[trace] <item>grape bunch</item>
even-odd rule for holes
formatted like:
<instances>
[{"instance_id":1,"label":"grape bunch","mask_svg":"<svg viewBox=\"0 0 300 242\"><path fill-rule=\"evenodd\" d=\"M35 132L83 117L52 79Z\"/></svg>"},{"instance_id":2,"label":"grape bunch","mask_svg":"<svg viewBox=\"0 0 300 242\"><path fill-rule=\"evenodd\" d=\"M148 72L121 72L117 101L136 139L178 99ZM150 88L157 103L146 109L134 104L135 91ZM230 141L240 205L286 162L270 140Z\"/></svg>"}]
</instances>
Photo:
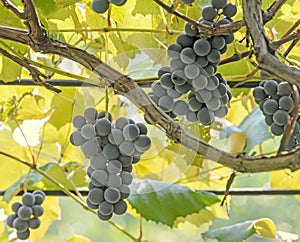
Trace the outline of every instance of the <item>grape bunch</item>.
<instances>
[{"instance_id":1,"label":"grape bunch","mask_svg":"<svg viewBox=\"0 0 300 242\"><path fill-rule=\"evenodd\" d=\"M225 53L227 49L227 45L233 42L234 38L233 34L213 36L206 38L201 36L201 30L192 26L189 22L185 24L185 33L180 34L177 38L175 43L170 45L167 50L167 54L171 58L170 65L161 68L158 72L159 81L154 82L151 87L153 91L148 94L153 101L171 117L184 116L191 122L199 121L204 125L209 125L213 123L216 117L222 118L228 113L228 103L232 97L231 93L227 88L226 80L220 74L216 74L217 67L221 59L221 54ZM231 3L227 3L227 0L211 1L212 6L207 6L202 9L202 16L199 20L199 23L217 28L222 25L231 23L234 20L230 19L236 14L237 10L235 5ZM184 98L186 93L187 95L187 100Z\"/></svg>"},{"instance_id":2,"label":"grape bunch","mask_svg":"<svg viewBox=\"0 0 300 242\"><path fill-rule=\"evenodd\" d=\"M37 190L32 193L28 192L22 195L22 203L18 202L14 202L12 205L12 209L14 213L8 216L7 221L7 226L17 229L17 237L21 240L25 240L29 238L30 234L30 229L36 229L40 227L41 222L39 218L44 212L43 206L41 206L44 201L46 196L44 192L39 190Z\"/></svg>"},{"instance_id":3,"label":"grape bunch","mask_svg":"<svg viewBox=\"0 0 300 242\"><path fill-rule=\"evenodd\" d=\"M98 209L98 217L102 220L108 220L112 217L113 213L119 215L125 213L127 209L127 205L124 200L130 195L130 190L129 185L133 182L132 169L132 165L137 163L140 159L141 155L149 149L151 145L151 140L147 135L147 127L141 123L135 123L132 119L128 119L124 117L119 117L113 125L112 120L112 115L108 113L108 118L105 117L105 112L99 112L91 107L85 110L84 115L78 115L74 117L72 123L77 130L72 133L70 137L70 142L76 146L81 146L82 153L91 161L86 171L91 180L88 187L89 191L86 202L89 207L93 209Z\"/></svg>"},{"instance_id":4,"label":"grape bunch","mask_svg":"<svg viewBox=\"0 0 300 242\"><path fill-rule=\"evenodd\" d=\"M259 86L255 87L253 91L253 95L257 104L258 104L260 109L263 113L265 117L265 121L268 126L270 126L272 134L276 136L280 136L284 133L289 120L293 119L293 111L296 106L297 108L299 104L295 105L293 97L293 90L291 85L287 82L281 82L279 83L273 80L264 80L260 82ZM300 143L300 120L297 120L293 133L288 145L287 149L289 150L296 146L296 145Z\"/></svg>"},{"instance_id":5,"label":"grape bunch","mask_svg":"<svg viewBox=\"0 0 300 242\"><path fill-rule=\"evenodd\" d=\"M117 6L123 6L128 1L126 0L93 0L92 5L93 10L97 13L102 13L106 12L109 8L109 5L112 4L116 5Z\"/></svg>"}]
</instances>

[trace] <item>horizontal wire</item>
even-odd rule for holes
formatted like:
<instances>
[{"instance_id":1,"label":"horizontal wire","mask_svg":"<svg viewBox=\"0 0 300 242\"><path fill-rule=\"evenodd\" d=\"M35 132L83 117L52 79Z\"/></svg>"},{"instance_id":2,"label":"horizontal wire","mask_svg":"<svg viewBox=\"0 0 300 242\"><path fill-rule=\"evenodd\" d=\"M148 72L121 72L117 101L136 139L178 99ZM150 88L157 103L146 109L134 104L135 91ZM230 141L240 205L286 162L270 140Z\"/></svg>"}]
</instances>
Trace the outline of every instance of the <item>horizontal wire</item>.
<instances>
[{"instance_id":1,"label":"horizontal wire","mask_svg":"<svg viewBox=\"0 0 300 242\"><path fill-rule=\"evenodd\" d=\"M94 84L77 80L56 80L52 79L54 80L47 80L47 84L48 83L54 86L69 87L99 87L99 85ZM30 79L23 79L19 80L16 80L12 82L5 82L0 80L0 85L7 86L35 86L36 84ZM259 85L259 81L251 82L247 82L237 86L235 85L239 82L233 82L227 81L228 85L232 88L253 88ZM148 82L138 82L136 83L142 87L150 87L152 82L150 81L146 81Z\"/></svg>"},{"instance_id":2,"label":"horizontal wire","mask_svg":"<svg viewBox=\"0 0 300 242\"><path fill-rule=\"evenodd\" d=\"M228 195L235 196L251 196L266 195L270 196L271 195L300 195L300 189L255 189L252 188L248 189L231 189L228 193ZM48 196L67 196L65 193L59 190L49 190L43 192ZM208 192L213 193L217 195L225 195L227 192L224 190L196 190L196 192ZM83 197L88 195L88 191L86 190L81 190L79 191ZM4 190L0 190L0 196L4 196L5 192ZM16 196L20 196L25 192L21 191L16 194ZM31 193L33 191L27 190ZM75 191L70 191L73 192L75 195Z\"/></svg>"}]
</instances>

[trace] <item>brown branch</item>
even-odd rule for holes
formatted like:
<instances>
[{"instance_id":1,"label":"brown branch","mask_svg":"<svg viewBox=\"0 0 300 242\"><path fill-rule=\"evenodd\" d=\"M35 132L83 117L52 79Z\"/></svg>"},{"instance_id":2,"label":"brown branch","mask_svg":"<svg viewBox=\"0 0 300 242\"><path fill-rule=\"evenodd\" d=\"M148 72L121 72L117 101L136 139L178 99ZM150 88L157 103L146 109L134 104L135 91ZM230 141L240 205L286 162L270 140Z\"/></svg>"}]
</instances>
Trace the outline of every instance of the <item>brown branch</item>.
<instances>
[{"instance_id":1,"label":"brown branch","mask_svg":"<svg viewBox=\"0 0 300 242\"><path fill-rule=\"evenodd\" d=\"M243 0L243 7L244 19L253 42L254 50L254 54L256 55L256 59L258 63L259 68L264 70L276 76L282 80L288 81L289 83L294 84L299 88L300 86L300 71L289 67L283 63L272 53L273 51L265 35L261 10L260 2L256 0Z\"/></svg>"},{"instance_id":2,"label":"brown branch","mask_svg":"<svg viewBox=\"0 0 300 242\"><path fill-rule=\"evenodd\" d=\"M292 26L282 37L283 38L289 35L295 30L296 30L296 29L300 24L300 19L298 19Z\"/></svg>"},{"instance_id":3,"label":"brown branch","mask_svg":"<svg viewBox=\"0 0 300 242\"><path fill-rule=\"evenodd\" d=\"M21 12L13 3L8 0L1 0L4 6L10 10L15 14L21 19L24 19L25 17L24 12Z\"/></svg>"},{"instance_id":4,"label":"brown branch","mask_svg":"<svg viewBox=\"0 0 300 242\"><path fill-rule=\"evenodd\" d=\"M300 38L300 29L296 31L291 33L291 34L285 36L278 40L274 41L271 43L272 47L276 49L278 48L282 45L290 41L297 40L299 40Z\"/></svg>"},{"instance_id":5,"label":"brown branch","mask_svg":"<svg viewBox=\"0 0 300 242\"><path fill-rule=\"evenodd\" d=\"M43 78L47 79L48 77L44 74L39 71L39 70L32 66L24 60L21 59L11 54L5 50L1 48L0 49L0 53L13 61L27 69L30 73L34 82L39 85L46 87L48 89L53 91L57 93L60 93L61 91L60 89L56 88L50 84L41 79L42 78Z\"/></svg>"},{"instance_id":6,"label":"brown branch","mask_svg":"<svg viewBox=\"0 0 300 242\"><path fill-rule=\"evenodd\" d=\"M286 1L287 0L276 0L278 1L274 1L272 5L266 10L268 11L264 11L263 14L263 22L265 23L271 20L279 10Z\"/></svg>"},{"instance_id":7,"label":"brown branch","mask_svg":"<svg viewBox=\"0 0 300 242\"><path fill-rule=\"evenodd\" d=\"M25 24L28 27L30 36L33 42L38 42L44 39L45 34L46 36L46 32L41 26L40 21L37 14L36 9L32 0L22 0L23 4L24 4Z\"/></svg>"}]
</instances>

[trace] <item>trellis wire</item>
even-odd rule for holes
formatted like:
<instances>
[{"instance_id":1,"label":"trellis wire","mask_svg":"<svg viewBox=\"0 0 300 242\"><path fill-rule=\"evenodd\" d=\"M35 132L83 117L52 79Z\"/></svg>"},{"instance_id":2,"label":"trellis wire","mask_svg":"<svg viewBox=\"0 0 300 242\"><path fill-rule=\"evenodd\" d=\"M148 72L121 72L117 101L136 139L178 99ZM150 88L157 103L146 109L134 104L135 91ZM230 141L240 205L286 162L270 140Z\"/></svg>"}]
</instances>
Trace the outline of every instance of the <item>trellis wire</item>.
<instances>
[{"instance_id":1,"label":"trellis wire","mask_svg":"<svg viewBox=\"0 0 300 242\"><path fill-rule=\"evenodd\" d=\"M267 196L274 195L300 195L300 189L264 189L251 188L247 189L231 189L228 193L228 195L235 196L246 196L269 195ZM47 190L49 191L44 191L47 196L67 196L64 192L57 190ZM227 194L227 191L223 190L196 190L196 192L208 192L213 193L217 195L223 195ZM88 191L86 190L79 190L79 191L82 196L86 196L88 195ZM0 190L0 196L4 196L5 192L4 190ZM25 192L21 191L15 195L20 196ZM73 192L75 195L75 191L70 191Z\"/></svg>"}]
</instances>

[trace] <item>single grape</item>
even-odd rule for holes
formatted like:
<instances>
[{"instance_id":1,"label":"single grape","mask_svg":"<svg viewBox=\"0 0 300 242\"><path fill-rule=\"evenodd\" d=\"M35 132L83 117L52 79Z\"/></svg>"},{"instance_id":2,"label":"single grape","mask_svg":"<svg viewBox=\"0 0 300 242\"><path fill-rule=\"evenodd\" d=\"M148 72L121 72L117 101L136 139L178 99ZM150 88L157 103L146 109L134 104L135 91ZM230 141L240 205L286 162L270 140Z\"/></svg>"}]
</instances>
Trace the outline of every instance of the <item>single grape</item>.
<instances>
[{"instance_id":1,"label":"single grape","mask_svg":"<svg viewBox=\"0 0 300 242\"><path fill-rule=\"evenodd\" d=\"M105 215L101 214L100 210L98 210L97 214L99 219L103 221L107 221L112 218L113 214L114 213L108 214L110 215Z\"/></svg>"},{"instance_id":2,"label":"single grape","mask_svg":"<svg viewBox=\"0 0 300 242\"><path fill-rule=\"evenodd\" d=\"M190 36L193 37L197 36L199 33L198 28L193 26L191 23L187 22L185 25L185 33Z\"/></svg>"},{"instance_id":3,"label":"single grape","mask_svg":"<svg viewBox=\"0 0 300 242\"><path fill-rule=\"evenodd\" d=\"M213 111L217 111L222 105L221 100L217 98L211 98L209 102L206 103L207 108Z\"/></svg>"},{"instance_id":4,"label":"single grape","mask_svg":"<svg viewBox=\"0 0 300 242\"><path fill-rule=\"evenodd\" d=\"M232 22L230 20L226 18L221 18L223 19L218 20L215 25L216 28L221 27L219 26L229 24ZM226 42L226 39L225 40Z\"/></svg>"},{"instance_id":5,"label":"single grape","mask_svg":"<svg viewBox=\"0 0 300 242\"><path fill-rule=\"evenodd\" d=\"M278 84L278 94L281 96L288 96L292 93L292 89L291 85L287 82L282 82Z\"/></svg>"},{"instance_id":6,"label":"single grape","mask_svg":"<svg viewBox=\"0 0 300 242\"><path fill-rule=\"evenodd\" d=\"M219 84L216 90L213 90L212 94L214 94L212 95L218 98L220 98L224 97L227 93L227 89L225 85L226 84L220 83ZM226 103L229 101L229 97L227 96L228 97L228 101Z\"/></svg>"},{"instance_id":7,"label":"single grape","mask_svg":"<svg viewBox=\"0 0 300 242\"><path fill-rule=\"evenodd\" d=\"M206 89L201 89L196 92L196 97L199 102L202 99L205 103L209 101L212 97L212 92ZM198 100L197 96L200 96L201 98L201 99L199 98Z\"/></svg>"},{"instance_id":8,"label":"single grape","mask_svg":"<svg viewBox=\"0 0 300 242\"><path fill-rule=\"evenodd\" d=\"M204 69L204 73L208 76L212 76L215 72L216 70L212 64L208 64Z\"/></svg>"},{"instance_id":9,"label":"single grape","mask_svg":"<svg viewBox=\"0 0 300 242\"><path fill-rule=\"evenodd\" d=\"M30 235L30 231L31 230L27 229L23 231L17 231L17 238L21 240L25 240L29 238Z\"/></svg>"},{"instance_id":10,"label":"single grape","mask_svg":"<svg viewBox=\"0 0 300 242\"><path fill-rule=\"evenodd\" d=\"M186 115L187 120L191 122L195 122L199 119L197 119L197 114L194 112L190 110L189 110Z\"/></svg>"},{"instance_id":11,"label":"single grape","mask_svg":"<svg viewBox=\"0 0 300 242\"><path fill-rule=\"evenodd\" d=\"M177 36L176 40L177 44L181 45L183 48L188 47L194 46L193 45L194 41L193 37L189 36L186 34L181 34Z\"/></svg>"},{"instance_id":12,"label":"single grape","mask_svg":"<svg viewBox=\"0 0 300 242\"><path fill-rule=\"evenodd\" d=\"M139 135L139 136L134 142L134 146L136 150L140 152L144 152L148 150L150 148L151 144L151 140L148 136L144 135Z\"/></svg>"},{"instance_id":13,"label":"single grape","mask_svg":"<svg viewBox=\"0 0 300 242\"><path fill-rule=\"evenodd\" d=\"M185 63L184 63L179 59L174 59L170 61L170 66L173 72L177 70L179 70L184 69L185 65Z\"/></svg>"},{"instance_id":14,"label":"single grape","mask_svg":"<svg viewBox=\"0 0 300 242\"><path fill-rule=\"evenodd\" d=\"M85 109L84 114L84 116L87 121L87 122L94 123L96 121L98 113L96 109L92 107L88 107L90 108Z\"/></svg>"},{"instance_id":15,"label":"single grape","mask_svg":"<svg viewBox=\"0 0 300 242\"><path fill-rule=\"evenodd\" d=\"M187 81L185 84L181 85L175 85L175 90L179 93L183 94L188 92L192 87Z\"/></svg>"},{"instance_id":16,"label":"single grape","mask_svg":"<svg viewBox=\"0 0 300 242\"><path fill-rule=\"evenodd\" d=\"M106 168L107 160L103 154L104 153L97 153L95 156L91 157L90 164L91 167L95 170L105 170Z\"/></svg>"},{"instance_id":17,"label":"single grape","mask_svg":"<svg viewBox=\"0 0 300 242\"><path fill-rule=\"evenodd\" d=\"M126 156L120 155L118 158L119 162L120 161L122 165L122 167L127 167L131 165L133 160L133 157L131 156ZM139 138L135 141L136 143Z\"/></svg>"},{"instance_id":18,"label":"single grape","mask_svg":"<svg viewBox=\"0 0 300 242\"><path fill-rule=\"evenodd\" d=\"M173 89L168 89L167 92L168 96L169 96L174 99L179 98L182 94Z\"/></svg>"},{"instance_id":19,"label":"single grape","mask_svg":"<svg viewBox=\"0 0 300 242\"><path fill-rule=\"evenodd\" d=\"M270 80L266 82L264 86L264 90L267 95L274 96L277 92L278 83L277 82L273 80Z\"/></svg>"},{"instance_id":20,"label":"single grape","mask_svg":"<svg viewBox=\"0 0 300 242\"><path fill-rule=\"evenodd\" d=\"M270 126L274 123L273 116L274 115L266 115L265 117L265 121L268 126Z\"/></svg>"},{"instance_id":21,"label":"single grape","mask_svg":"<svg viewBox=\"0 0 300 242\"><path fill-rule=\"evenodd\" d=\"M127 140L132 141L136 139L139 136L140 132L138 127L134 124L130 124L126 125L123 129L123 135L126 141Z\"/></svg>"},{"instance_id":22,"label":"single grape","mask_svg":"<svg viewBox=\"0 0 300 242\"><path fill-rule=\"evenodd\" d=\"M219 80L216 76L212 76L208 78L208 83L206 87L206 89L212 91L217 89L220 83L219 84Z\"/></svg>"},{"instance_id":23,"label":"single grape","mask_svg":"<svg viewBox=\"0 0 300 242\"><path fill-rule=\"evenodd\" d=\"M88 194L88 199L92 204L97 205L98 205L104 201L104 193L103 189L98 188L94 188L90 190Z\"/></svg>"},{"instance_id":24,"label":"single grape","mask_svg":"<svg viewBox=\"0 0 300 242\"><path fill-rule=\"evenodd\" d=\"M142 123L138 123L135 125L137 125L140 131L140 134L142 134L146 135L148 133L148 129L147 126Z\"/></svg>"},{"instance_id":25,"label":"single grape","mask_svg":"<svg viewBox=\"0 0 300 242\"><path fill-rule=\"evenodd\" d=\"M189 64L193 63L196 59L197 56L193 49L191 47L187 47L183 49L180 53L180 59L183 63L188 64Z\"/></svg>"},{"instance_id":26,"label":"single grape","mask_svg":"<svg viewBox=\"0 0 300 242\"><path fill-rule=\"evenodd\" d=\"M97 13L103 13L107 11L109 7L109 3L108 0L93 0L92 3L92 9Z\"/></svg>"},{"instance_id":27,"label":"single grape","mask_svg":"<svg viewBox=\"0 0 300 242\"><path fill-rule=\"evenodd\" d=\"M271 126L271 131L275 136L279 136L283 134L284 132L284 126L280 126L275 123L274 122Z\"/></svg>"},{"instance_id":28,"label":"single grape","mask_svg":"<svg viewBox=\"0 0 300 242\"><path fill-rule=\"evenodd\" d=\"M268 99L264 102L263 107L263 111L267 114L271 115L275 113L277 111L279 107L278 102L272 99Z\"/></svg>"},{"instance_id":29,"label":"single grape","mask_svg":"<svg viewBox=\"0 0 300 242\"><path fill-rule=\"evenodd\" d=\"M91 139L91 138L96 136L96 131L94 125L90 124L85 124L81 129L81 135L86 139Z\"/></svg>"},{"instance_id":30,"label":"single grape","mask_svg":"<svg viewBox=\"0 0 300 242\"><path fill-rule=\"evenodd\" d=\"M170 73L171 71L170 67L168 66L165 66L161 67L158 71L158 76L160 79L162 75L166 73Z\"/></svg>"},{"instance_id":31,"label":"single grape","mask_svg":"<svg viewBox=\"0 0 300 242\"><path fill-rule=\"evenodd\" d=\"M167 51L168 56L173 59L179 59L180 57L180 53L182 49L182 46L179 44L175 43L170 45L169 44Z\"/></svg>"},{"instance_id":32,"label":"single grape","mask_svg":"<svg viewBox=\"0 0 300 242\"><path fill-rule=\"evenodd\" d=\"M113 187L108 187L104 192L104 198L107 202L112 204L116 203L120 200L121 196L120 192L117 188Z\"/></svg>"},{"instance_id":33,"label":"single grape","mask_svg":"<svg viewBox=\"0 0 300 242\"><path fill-rule=\"evenodd\" d=\"M73 117L72 122L73 126L78 129L81 129L83 125L87 124L86 123L86 118L85 120L84 116L80 115L77 115Z\"/></svg>"},{"instance_id":34,"label":"single grape","mask_svg":"<svg viewBox=\"0 0 300 242\"><path fill-rule=\"evenodd\" d=\"M161 97L166 95L167 93L166 89L165 89L161 86L160 82L156 81L157 82L153 82L151 86L154 96L155 94L157 97Z\"/></svg>"},{"instance_id":35,"label":"single grape","mask_svg":"<svg viewBox=\"0 0 300 242\"><path fill-rule=\"evenodd\" d=\"M221 55L225 53L225 51L226 53L228 49L227 44L229 43L226 43L226 39L223 35L225 42L225 44L223 48L221 49L219 49L219 51ZM234 40L232 38L232 41L230 43Z\"/></svg>"},{"instance_id":36,"label":"single grape","mask_svg":"<svg viewBox=\"0 0 300 242\"><path fill-rule=\"evenodd\" d=\"M18 213L17 213L19 218L23 220L27 220L26 221L30 219L33 214L33 209L31 207L24 205L23 205L18 209ZM39 205L34 205L37 206Z\"/></svg>"},{"instance_id":37,"label":"single grape","mask_svg":"<svg viewBox=\"0 0 300 242\"><path fill-rule=\"evenodd\" d=\"M226 106L221 106L218 110L214 111L214 116L220 118L225 117L228 112L228 107Z\"/></svg>"},{"instance_id":38,"label":"single grape","mask_svg":"<svg viewBox=\"0 0 300 242\"><path fill-rule=\"evenodd\" d=\"M130 193L130 189L128 185L123 184L118 188L121 194L121 198L119 199L125 199L129 197Z\"/></svg>"},{"instance_id":39,"label":"single grape","mask_svg":"<svg viewBox=\"0 0 300 242\"><path fill-rule=\"evenodd\" d=\"M194 52L199 56L204 56L208 55L208 54L211 50L211 45L207 40L200 38L202 39L199 39L194 43L193 48Z\"/></svg>"},{"instance_id":40,"label":"single grape","mask_svg":"<svg viewBox=\"0 0 300 242\"><path fill-rule=\"evenodd\" d=\"M207 66L209 63L206 57L207 56L197 56L196 60L195 61L196 64L199 65L200 70L202 66L202 68L203 68Z\"/></svg>"},{"instance_id":41,"label":"single grape","mask_svg":"<svg viewBox=\"0 0 300 242\"><path fill-rule=\"evenodd\" d=\"M122 171L120 172L120 176L122 180L122 184L129 185L132 183L133 179L133 177L131 173Z\"/></svg>"},{"instance_id":42,"label":"single grape","mask_svg":"<svg viewBox=\"0 0 300 242\"><path fill-rule=\"evenodd\" d=\"M43 215L44 211L43 207L39 205L33 205L32 208L32 212L34 217L39 217Z\"/></svg>"},{"instance_id":43,"label":"single grape","mask_svg":"<svg viewBox=\"0 0 300 242\"><path fill-rule=\"evenodd\" d=\"M35 202L35 198L33 194L28 192L26 194L25 192L22 196L22 201L23 205L28 206L32 206Z\"/></svg>"},{"instance_id":44,"label":"single grape","mask_svg":"<svg viewBox=\"0 0 300 242\"><path fill-rule=\"evenodd\" d=\"M128 124L129 124L129 122L127 118L123 117L119 117L116 121L115 124L116 128L122 130L123 130L124 127Z\"/></svg>"},{"instance_id":45,"label":"single grape","mask_svg":"<svg viewBox=\"0 0 300 242\"><path fill-rule=\"evenodd\" d=\"M118 160L112 160L108 162L107 169L110 174L115 174L119 173L122 169L122 165L120 161Z\"/></svg>"},{"instance_id":46,"label":"single grape","mask_svg":"<svg viewBox=\"0 0 300 242\"><path fill-rule=\"evenodd\" d=\"M13 228L14 228L18 231L22 232L27 230L28 228L28 222L24 220L23 220L19 217L15 219L14 218L13 224Z\"/></svg>"},{"instance_id":47,"label":"single grape","mask_svg":"<svg viewBox=\"0 0 300 242\"><path fill-rule=\"evenodd\" d=\"M183 70L175 70L172 74L171 78L173 83L176 85L182 85L186 83L186 81L187 77L185 75Z\"/></svg>"},{"instance_id":48,"label":"single grape","mask_svg":"<svg viewBox=\"0 0 300 242\"><path fill-rule=\"evenodd\" d=\"M173 98L169 97L171 96L166 95L166 96L161 97L158 102L158 104L165 112L169 112L173 110L174 106L174 102Z\"/></svg>"},{"instance_id":49,"label":"single grape","mask_svg":"<svg viewBox=\"0 0 300 242\"><path fill-rule=\"evenodd\" d=\"M108 135L108 139L111 144L117 145L121 144L124 140L123 134L122 130L118 129L112 129L110 134Z\"/></svg>"},{"instance_id":50,"label":"single grape","mask_svg":"<svg viewBox=\"0 0 300 242\"><path fill-rule=\"evenodd\" d=\"M119 176L121 175L113 174L109 176L107 184L108 187L113 187L117 188L121 186L122 182L122 178Z\"/></svg>"},{"instance_id":51,"label":"single grape","mask_svg":"<svg viewBox=\"0 0 300 242\"><path fill-rule=\"evenodd\" d=\"M198 77L200 73L200 69L198 64L194 63L190 64L188 64L184 69L184 73L186 77L190 79L194 79Z\"/></svg>"},{"instance_id":52,"label":"single grape","mask_svg":"<svg viewBox=\"0 0 300 242\"><path fill-rule=\"evenodd\" d=\"M76 130L78 131L74 131L70 136L70 143L75 146L80 146L84 144L84 143L88 140L84 138L81 133L80 130Z\"/></svg>"},{"instance_id":53,"label":"single grape","mask_svg":"<svg viewBox=\"0 0 300 242\"><path fill-rule=\"evenodd\" d=\"M266 98L267 96L267 95L264 90L264 87L260 86L258 86L254 88L253 93L254 98L258 100L262 100Z\"/></svg>"},{"instance_id":54,"label":"single grape","mask_svg":"<svg viewBox=\"0 0 300 242\"><path fill-rule=\"evenodd\" d=\"M221 55L219 51L215 49L211 49L211 50L207 56L207 60L212 63L219 63L220 61Z\"/></svg>"},{"instance_id":55,"label":"single grape","mask_svg":"<svg viewBox=\"0 0 300 242\"><path fill-rule=\"evenodd\" d=\"M274 113L273 118L274 122L278 125L280 126L282 125L286 125L288 122L288 113L286 111L282 110L278 110Z\"/></svg>"},{"instance_id":56,"label":"single grape","mask_svg":"<svg viewBox=\"0 0 300 242\"><path fill-rule=\"evenodd\" d=\"M214 8L218 9L222 9L226 6L227 2L227 0L211 0L211 3Z\"/></svg>"},{"instance_id":57,"label":"single grape","mask_svg":"<svg viewBox=\"0 0 300 242\"><path fill-rule=\"evenodd\" d=\"M209 125L213 123L214 121L214 112L210 111L207 107L204 107L200 109L197 115L198 120L204 125Z\"/></svg>"},{"instance_id":58,"label":"single grape","mask_svg":"<svg viewBox=\"0 0 300 242\"><path fill-rule=\"evenodd\" d=\"M133 155L133 154L135 150L134 143L131 141L126 140L120 144L119 149L121 154L127 156L129 156Z\"/></svg>"},{"instance_id":59,"label":"single grape","mask_svg":"<svg viewBox=\"0 0 300 242\"><path fill-rule=\"evenodd\" d=\"M90 202L88 198L87 197L86 202L87 206L92 209L98 209L99 205L96 205Z\"/></svg>"},{"instance_id":60,"label":"single grape","mask_svg":"<svg viewBox=\"0 0 300 242\"><path fill-rule=\"evenodd\" d=\"M93 185L98 187L102 186L106 184L108 177L108 173L107 175L106 171L102 170L95 170L91 175L91 180L93 184Z\"/></svg>"},{"instance_id":61,"label":"single grape","mask_svg":"<svg viewBox=\"0 0 300 242\"><path fill-rule=\"evenodd\" d=\"M163 75L162 76L160 79L161 86L165 89L169 89L174 87L174 85L171 78L171 74L169 73L167 73Z\"/></svg>"},{"instance_id":62,"label":"single grape","mask_svg":"<svg viewBox=\"0 0 300 242\"><path fill-rule=\"evenodd\" d=\"M103 154L107 160L113 160L117 158L118 158L118 157L120 153L118 146L108 143L108 144L103 147Z\"/></svg>"},{"instance_id":63,"label":"single grape","mask_svg":"<svg viewBox=\"0 0 300 242\"><path fill-rule=\"evenodd\" d=\"M196 97L192 97L189 101L189 110L192 110L190 111L196 112L200 110L202 106L202 103L198 102L198 99L197 101Z\"/></svg>"},{"instance_id":64,"label":"single grape","mask_svg":"<svg viewBox=\"0 0 300 242\"><path fill-rule=\"evenodd\" d=\"M104 118L97 120L95 124L95 129L97 134L101 136L105 136L109 135L110 131L111 133L112 126L111 122L108 120Z\"/></svg>"},{"instance_id":65,"label":"single grape","mask_svg":"<svg viewBox=\"0 0 300 242\"><path fill-rule=\"evenodd\" d=\"M40 219L38 218L33 218L28 221L29 228L34 229L36 229L40 227L41 223Z\"/></svg>"},{"instance_id":66,"label":"single grape","mask_svg":"<svg viewBox=\"0 0 300 242\"><path fill-rule=\"evenodd\" d=\"M225 40L226 44L229 44L233 42L234 40L234 34L226 34L228 35L224 35Z\"/></svg>"},{"instance_id":67,"label":"single grape","mask_svg":"<svg viewBox=\"0 0 300 242\"><path fill-rule=\"evenodd\" d=\"M107 216L113 213L113 204L110 203L106 201L103 201L99 206L98 210L100 214Z\"/></svg>"},{"instance_id":68,"label":"single grape","mask_svg":"<svg viewBox=\"0 0 300 242\"><path fill-rule=\"evenodd\" d=\"M215 9L211 6L207 6L203 8L202 11L202 16L204 20L206 20L210 21L214 20L217 15L217 13Z\"/></svg>"},{"instance_id":69,"label":"single grape","mask_svg":"<svg viewBox=\"0 0 300 242\"><path fill-rule=\"evenodd\" d=\"M112 206L114 206L113 212L118 215L121 215L125 213L127 209L127 204L124 200L120 200Z\"/></svg>"},{"instance_id":70,"label":"single grape","mask_svg":"<svg viewBox=\"0 0 300 242\"><path fill-rule=\"evenodd\" d=\"M229 98L227 94L224 95L224 96L220 98L222 106L226 105L229 101Z\"/></svg>"},{"instance_id":71,"label":"single grape","mask_svg":"<svg viewBox=\"0 0 300 242\"><path fill-rule=\"evenodd\" d=\"M202 89L206 88L208 84L208 80L204 75L200 74L196 79L192 80L192 85L195 89L196 90Z\"/></svg>"},{"instance_id":72,"label":"single grape","mask_svg":"<svg viewBox=\"0 0 300 242\"><path fill-rule=\"evenodd\" d=\"M288 111L292 108L294 107L294 103L293 99L289 96L282 96L279 100L279 107L284 110L287 111Z\"/></svg>"},{"instance_id":73,"label":"single grape","mask_svg":"<svg viewBox=\"0 0 300 242\"><path fill-rule=\"evenodd\" d=\"M211 38L211 44L212 48L216 49L217 50L221 50L226 45L225 38L222 36L215 36Z\"/></svg>"},{"instance_id":74,"label":"single grape","mask_svg":"<svg viewBox=\"0 0 300 242\"><path fill-rule=\"evenodd\" d=\"M237 9L236 5L233 4L229 2L224 6L226 7L223 7L223 13L226 17L230 18L234 16L237 12Z\"/></svg>"},{"instance_id":75,"label":"single grape","mask_svg":"<svg viewBox=\"0 0 300 242\"><path fill-rule=\"evenodd\" d=\"M98 153L100 148L97 143L96 143L92 141L88 141L84 143L81 147L81 149L86 158L90 158Z\"/></svg>"},{"instance_id":76,"label":"single grape","mask_svg":"<svg viewBox=\"0 0 300 242\"><path fill-rule=\"evenodd\" d=\"M18 217L17 214L12 214L8 216L6 222L9 227L13 227L13 223L16 218Z\"/></svg>"},{"instance_id":77,"label":"single grape","mask_svg":"<svg viewBox=\"0 0 300 242\"><path fill-rule=\"evenodd\" d=\"M186 115L186 114L188 110L188 103L184 100L177 100L174 105L174 108L173 113L178 116L181 116Z\"/></svg>"},{"instance_id":78,"label":"single grape","mask_svg":"<svg viewBox=\"0 0 300 242\"><path fill-rule=\"evenodd\" d=\"M22 203L18 202L14 202L12 205L12 211L16 213L18 212L18 210L22 205Z\"/></svg>"}]
</instances>

